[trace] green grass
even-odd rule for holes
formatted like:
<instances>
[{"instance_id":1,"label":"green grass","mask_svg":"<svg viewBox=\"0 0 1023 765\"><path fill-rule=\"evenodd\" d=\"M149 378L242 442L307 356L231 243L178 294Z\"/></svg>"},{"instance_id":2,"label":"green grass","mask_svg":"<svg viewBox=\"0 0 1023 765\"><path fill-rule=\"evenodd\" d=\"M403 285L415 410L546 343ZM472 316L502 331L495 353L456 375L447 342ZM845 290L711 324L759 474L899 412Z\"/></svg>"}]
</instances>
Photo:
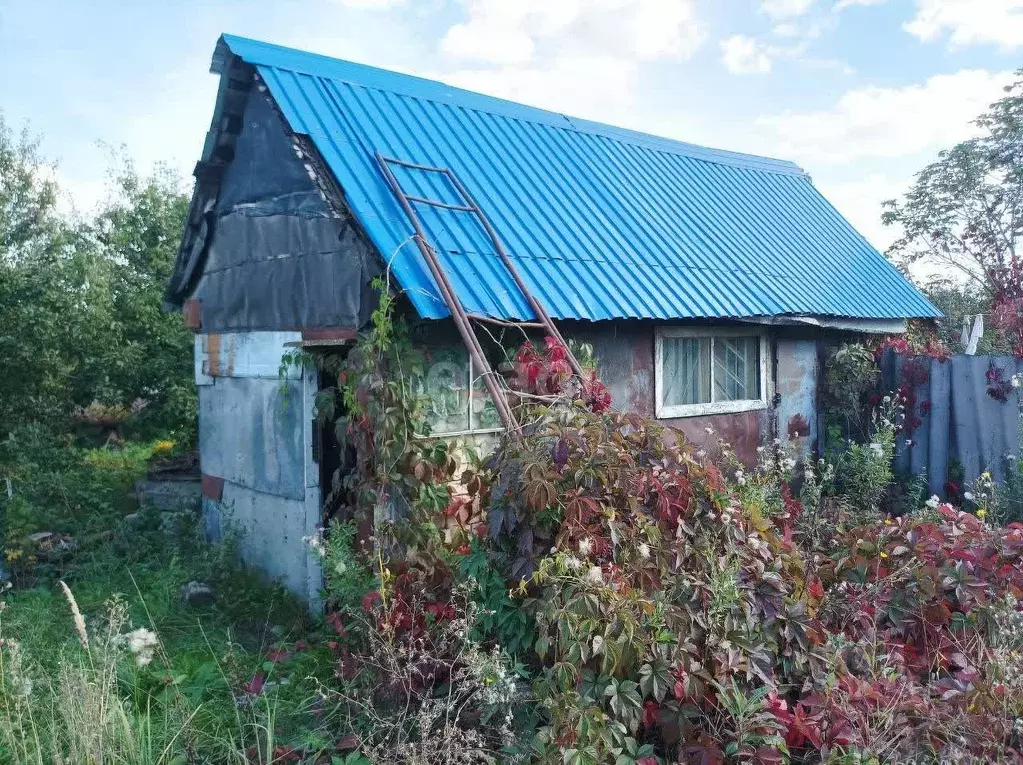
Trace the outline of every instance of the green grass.
<instances>
[{"instance_id":1,"label":"green grass","mask_svg":"<svg viewBox=\"0 0 1023 765\"><path fill-rule=\"evenodd\" d=\"M14 499L0 498L7 522L6 555L15 586L4 594L0 630L3 685L0 689L0 743L0 762L53 761L73 755L88 762L244 762L247 755L263 762L279 761L271 752L280 745L311 752L332 739L330 712L318 709L317 685L330 679L334 658L321 639L319 620L311 620L302 603L237 566L230 544L212 548L200 542L195 517L169 534L161 529L156 513L144 513L138 522L127 524L123 517L135 509L129 490L152 454L152 444L132 444L120 451L88 449L26 437L14 447L10 442L0 445L0 478L12 477ZM110 722L100 749L85 747L67 728L89 728L86 723L72 721L70 687L102 688L106 671L114 680L111 691L125 711L122 722ZM144 626L157 634L161 648L148 666L138 666L129 651L101 651L94 644L109 628L112 601L117 603L120 635ZM77 541L77 550L49 556L28 539L37 530L65 534ZM210 583L216 596L213 606L197 609L181 602L180 587L193 579ZM12 696L12 650L16 650L34 689L27 699ZM70 606L58 582L68 584L89 628L90 649L81 646ZM259 672L267 682L259 695L246 695L241 689ZM94 699L91 692L77 694L102 708L101 694ZM100 712L87 712L84 719L107 718ZM282 649L293 655L284 660L273 655ZM310 646L295 652L296 639Z\"/></svg>"}]
</instances>

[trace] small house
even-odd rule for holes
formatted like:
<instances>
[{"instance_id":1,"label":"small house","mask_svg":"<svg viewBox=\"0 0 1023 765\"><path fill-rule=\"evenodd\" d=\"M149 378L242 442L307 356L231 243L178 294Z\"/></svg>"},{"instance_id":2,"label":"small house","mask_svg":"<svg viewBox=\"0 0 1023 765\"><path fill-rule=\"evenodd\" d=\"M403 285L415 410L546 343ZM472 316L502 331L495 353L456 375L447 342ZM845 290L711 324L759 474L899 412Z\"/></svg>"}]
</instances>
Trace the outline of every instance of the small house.
<instances>
[{"instance_id":1,"label":"small house","mask_svg":"<svg viewBox=\"0 0 1023 765\"><path fill-rule=\"evenodd\" d=\"M427 393L437 398L434 434L464 437L497 432L502 425L485 397L469 395L477 374L423 246L429 247L460 306L472 317L500 322L535 320L534 298L567 338L592 344L600 375L618 408L662 419L699 443L727 439L743 459L754 460L756 446L775 438L815 441L821 347L844 333L899 333L910 318L938 316L936 309L827 202L804 171L790 162L701 147L513 103L427 80L224 34L216 45L211 71L221 78L213 118L199 162L190 214L166 299L196 331L195 366L200 398L200 444L206 529L216 537L230 520L239 533L242 556L305 597L316 598L321 573L302 542L321 525L336 462L328 434L313 421L314 398L326 382L314 371L281 364L292 347L344 346L366 322L377 301L370 282L385 273L410 314L419 318L422 343L431 349Z\"/></svg>"}]
</instances>

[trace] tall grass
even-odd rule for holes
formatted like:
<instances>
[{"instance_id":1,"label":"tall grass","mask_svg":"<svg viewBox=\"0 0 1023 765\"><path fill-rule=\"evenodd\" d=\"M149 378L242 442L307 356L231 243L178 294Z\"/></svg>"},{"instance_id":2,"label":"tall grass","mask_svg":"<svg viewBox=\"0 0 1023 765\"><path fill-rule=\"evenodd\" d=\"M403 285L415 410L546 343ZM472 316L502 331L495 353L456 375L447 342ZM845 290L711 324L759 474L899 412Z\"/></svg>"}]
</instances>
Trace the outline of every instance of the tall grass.
<instances>
[{"instance_id":1,"label":"tall grass","mask_svg":"<svg viewBox=\"0 0 1023 765\"><path fill-rule=\"evenodd\" d=\"M28 659L23 643L5 631L4 604L0 601L0 763L39 765L167 765L196 762L239 763L271 763L283 761L287 751L276 746L279 701L273 691L250 696L235 691L236 683L208 640L208 660L218 668L208 677L198 702L177 685L182 677L161 643L149 629L131 630L128 607L120 596L110 598L102 614L87 623L70 588L61 582L78 644L65 645L47 669ZM162 678L162 687L153 687L152 677Z\"/></svg>"}]
</instances>

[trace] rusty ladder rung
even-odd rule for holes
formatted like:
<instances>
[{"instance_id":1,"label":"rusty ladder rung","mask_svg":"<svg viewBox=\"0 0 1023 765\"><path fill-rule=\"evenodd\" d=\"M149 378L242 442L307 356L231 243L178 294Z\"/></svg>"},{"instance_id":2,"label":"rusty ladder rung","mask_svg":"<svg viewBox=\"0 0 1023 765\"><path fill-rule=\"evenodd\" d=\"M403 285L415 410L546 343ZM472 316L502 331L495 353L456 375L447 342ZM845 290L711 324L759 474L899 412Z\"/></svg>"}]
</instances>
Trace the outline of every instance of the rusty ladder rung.
<instances>
[{"instance_id":1,"label":"rusty ladder rung","mask_svg":"<svg viewBox=\"0 0 1023 765\"><path fill-rule=\"evenodd\" d=\"M473 208L466 206L452 204L417 196L409 195L405 197L411 201L436 207L458 211L469 212L473 212Z\"/></svg>"},{"instance_id":2,"label":"rusty ladder rung","mask_svg":"<svg viewBox=\"0 0 1023 765\"><path fill-rule=\"evenodd\" d=\"M467 317L478 322L493 324L499 326L513 328L521 328L544 329L547 327L541 322L515 321L504 320L478 314L467 314Z\"/></svg>"}]
</instances>

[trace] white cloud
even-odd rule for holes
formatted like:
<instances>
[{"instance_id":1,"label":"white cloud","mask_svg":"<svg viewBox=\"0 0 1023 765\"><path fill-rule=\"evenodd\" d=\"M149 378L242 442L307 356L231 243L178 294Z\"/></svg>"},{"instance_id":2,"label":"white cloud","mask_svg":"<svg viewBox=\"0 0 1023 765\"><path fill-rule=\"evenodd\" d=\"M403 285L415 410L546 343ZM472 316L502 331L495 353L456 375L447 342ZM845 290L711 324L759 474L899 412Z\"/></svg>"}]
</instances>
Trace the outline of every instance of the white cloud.
<instances>
[{"instance_id":1,"label":"white cloud","mask_svg":"<svg viewBox=\"0 0 1023 765\"><path fill-rule=\"evenodd\" d=\"M775 25L770 32L777 37L784 38L792 38L800 36L801 32L799 27L795 24L788 22Z\"/></svg>"},{"instance_id":2,"label":"white cloud","mask_svg":"<svg viewBox=\"0 0 1023 765\"><path fill-rule=\"evenodd\" d=\"M858 180L841 183L819 183L818 187L822 193L847 220L873 245L881 251L886 250L898 237L900 232L897 228L884 226L881 222L882 204L885 200L901 198L911 185L911 178L894 179L883 173L872 173Z\"/></svg>"},{"instance_id":3,"label":"white cloud","mask_svg":"<svg viewBox=\"0 0 1023 765\"><path fill-rule=\"evenodd\" d=\"M403 5L406 0L333 0L343 6L365 10L385 10L399 5Z\"/></svg>"},{"instance_id":4,"label":"white cloud","mask_svg":"<svg viewBox=\"0 0 1023 765\"><path fill-rule=\"evenodd\" d=\"M857 6L868 6L879 5L888 1L886 0L838 0L838 1L833 8L833 11L838 12L850 7Z\"/></svg>"},{"instance_id":5,"label":"white cloud","mask_svg":"<svg viewBox=\"0 0 1023 765\"><path fill-rule=\"evenodd\" d=\"M773 18L778 19L799 16L808 13L816 0L762 0L760 7L761 12L766 14Z\"/></svg>"},{"instance_id":6,"label":"white cloud","mask_svg":"<svg viewBox=\"0 0 1023 765\"><path fill-rule=\"evenodd\" d=\"M1014 49L1023 45L1023 0L916 0L916 15L903 26L906 31L924 41L934 41L948 31L950 46L957 47L986 43Z\"/></svg>"},{"instance_id":7,"label":"white cloud","mask_svg":"<svg viewBox=\"0 0 1023 765\"><path fill-rule=\"evenodd\" d=\"M635 63L608 56L592 57L561 57L543 66L476 69L465 69L445 74L439 77L450 84L574 116L608 122L624 122L627 118L633 103L638 67Z\"/></svg>"},{"instance_id":8,"label":"white cloud","mask_svg":"<svg viewBox=\"0 0 1023 765\"><path fill-rule=\"evenodd\" d=\"M696 17L696 0L517 0L463 0L468 12L468 19L449 28L440 43L441 50L450 57L501 65L527 63L545 54L582 57L607 55L642 60L665 58L685 59L692 55L705 39L705 32Z\"/></svg>"},{"instance_id":9,"label":"white cloud","mask_svg":"<svg viewBox=\"0 0 1023 765\"><path fill-rule=\"evenodd\" d=\"M769 47L761 44L754 38L742 35L734 35L720 42L722 60L726 68L734 74L765 74L770 72L772 67L772 60Z\"/></svg>"},{"instance_id":10,"label":"white cloud","mask_svg":"<svg viewBox=\"0 0 1023 765\"><path fill-rule=\"evenodd\" d=\"M976 132L972 121L1003 93L1002 88L1013 80L1012 72L991 72L983 70L964 70L954 74L934 76L923 83L897 88L866 87L848 91L830 109L813 112L790 112L758 118L756 125L774 133L774 147L777 152L805 163L846 163L866 157L900 157L950 146Z\"/></svg>"}]
</instances>

